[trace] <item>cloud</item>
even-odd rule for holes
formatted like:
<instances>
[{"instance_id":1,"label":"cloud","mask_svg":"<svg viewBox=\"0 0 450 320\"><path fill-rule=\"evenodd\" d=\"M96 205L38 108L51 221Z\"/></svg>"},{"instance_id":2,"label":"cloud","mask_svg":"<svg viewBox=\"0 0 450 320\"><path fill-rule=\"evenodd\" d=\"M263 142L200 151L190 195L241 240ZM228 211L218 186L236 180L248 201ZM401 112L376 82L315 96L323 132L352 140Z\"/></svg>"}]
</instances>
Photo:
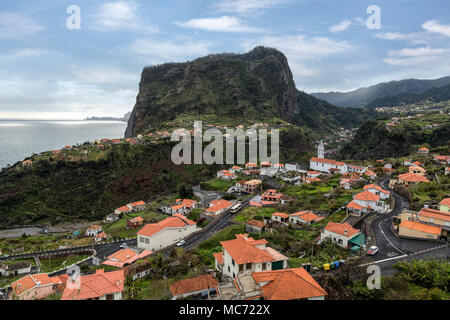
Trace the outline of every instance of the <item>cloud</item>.
<instances>
[{"instance_id":1,"label":"cloud","mask_svg":"<svg viewBox=\"0 0 450 320\"><path fill-rule=\"evenodd\" d=\"M45 28L32 19L24 15L16 13L4 12L0 12L0 39L13 39L31 36L41 31L45 30Z\"/></svg>"},{"instance_id":2,"label":"cloud","mask_svg":"<svg viewBox=\"0 0 450 320\"><path fill-rule=\"evenodd\" d=\"M422 26L422 28L430 32L438 33L444 35L448 37L450 37L450 25L446 25L440 24L436 21L434 20L433 20L425 22Z\"/></svg>"},{"instance_id":3,"label":"cloud","mask_svg":"<svg viewBox=\"0 0 450 320\"><path fill-rule=\"evenodd\" d=\"M99 7L98 12L91 17L94 21L94 29L102 31L114 31L128 29L138 30L150 33L157 33L158 29L157 27L144 23L139 14L139 6L133 1L118 1L114 2L108 2L103 4Z\"/></svg>"},{"instance_id":4,"label":"cloud","mask_svg":"<svg viewBox=\"0 0 450 320\"><path fill-rule=\"evenodd\" d=\"M330 32L335 33L341 32L347 30L350 25L351 25L351 21L347 20L344 20L339 23L339 24L331 26L329 29Z\"/></svg>"},{"instance_id":5,"label":"cloud","mask_svg":"<svg viewBox=\"0 0 450 320\"><path fill-rule=\"evenodd\" d=\"M24 49L19 49L11 51L7 53L0 54L0 58L13 58L11 59L20 58L25 58L42 54L44 51L40 49L30 48L22 48Z\"/></svg>"},{"instance_id":6,"label":"cloud","mask_svg":"<svg viewBox=\"0 0 450 320\"><path fill-rule=\"evenodd\" d=\"M69 66L76 79L84 83L97 84L115 84L124 83L137 84L139 81L139 74L130 73L120 70L111 69L110 67L83 68L82 68L76 65Z\"/></svg>"},{"instance_id":7,"label":"cloud","mask_svg":"<svg viewBox=\"0 0 450 320\"><path fill-rule=\"evenodd\" d=\"M205 55L210 53L210 43L202 41L194 41L188 40L181 41L163 40L159 40L152 38L143 38L135 40L130 49L135 53L143 56L148 63L155 64L174 61L184 61L190 58L194 58Z\"/></svg>"},{"instance_id":8,"label":"cloud","mask_svg":"<svg viewBox=\"0 0 450 320\"><path fill-rule=\"evenodd\" d=\"M395 50L389 51L387 58L383 59L384 62L391 65L401 66L418 67L439 68L445 68L448 63L450 59L450 49L438 48L434 49L428 46L426 47L410 48L406 48L399 50Z\"/></svg>"},{"instance_id":9,"label":"cloud","mask_svg":"<svg viewBox=\"0 0 450 320\"><path fill-rule=\"evenodd\" d=\"M422 44L428 44L429 40L430 40L429 35L425 32L406 33L394 32L387 32L383 33L384 32L375 34L375 37L380 39L394 41L405 41L410 42L410 43L415 45Z\"/></svg>"},{"instance_id":10,"label":"cloud","mask_svg":"<svg viewBox=\"0 0 450 320\"><path fill-rule=\"evenodd\" d=\"M197 29L214 32L225 32L248 33L260 33L265 31L262 29L256 28L244 25L240 20L235 17L225 16L214 18L198 18L183 22L175 21L174 23L181 27L193 29Z\"/></svg>"},{"instance_id":11,"label":"cloud","mask_svg":"<svg viewBox=\"0 0 450 320\"><path fill-rule=\"evenodd\" d=\"M287 1L285 0L225 0L218 3L214 6L218 12L235 13L244 16L255 15L259 15L263 13L265 9L268 9L279 5Z\"/></svg>"}]
</instances>

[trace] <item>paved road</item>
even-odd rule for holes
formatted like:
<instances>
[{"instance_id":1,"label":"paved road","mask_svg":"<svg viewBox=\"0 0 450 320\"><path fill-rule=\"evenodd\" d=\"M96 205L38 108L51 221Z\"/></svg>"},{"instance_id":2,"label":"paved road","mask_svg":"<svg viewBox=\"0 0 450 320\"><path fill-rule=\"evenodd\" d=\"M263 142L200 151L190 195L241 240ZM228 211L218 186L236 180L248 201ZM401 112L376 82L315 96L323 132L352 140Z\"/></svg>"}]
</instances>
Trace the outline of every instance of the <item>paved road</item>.
<instances>
[{"instance_id":1,"label":"paved road","mask_svg":"<svg viewBox=\"0 0 450 320\"><path fill-rule=\"evenodd\" d=\"M208 239L220 230L226 227L231 219L233 217L248 206L250 199L243 201L239 211L234 214L228 210L218 217L210 222L206 231L194 235L187 239L185 244L183 246L186 250L190 250L196 247L200 243Z\"/></svg>"},{"instance_id":2,"label":"paved road","mask_svg":"<svg viewBox=\"0 0 450 320\"><path fill-rule=\"evenodd\" d=\"M442 243L409 239L400 239L395 236L390 229L392 217L397 215L401 212L403 208L408 208L409 204L405 199L388 187L389 178L380 180L379 185L385 189L391 191L391 196L395 197L395 206L391 212L387 214L379 214L378 218L374 219L371 225L376 237L376 244L380 251L372 259L375 261L401 256L405 256L415 252L436 247L442 245Z\"/></svg>"}]
</instances>

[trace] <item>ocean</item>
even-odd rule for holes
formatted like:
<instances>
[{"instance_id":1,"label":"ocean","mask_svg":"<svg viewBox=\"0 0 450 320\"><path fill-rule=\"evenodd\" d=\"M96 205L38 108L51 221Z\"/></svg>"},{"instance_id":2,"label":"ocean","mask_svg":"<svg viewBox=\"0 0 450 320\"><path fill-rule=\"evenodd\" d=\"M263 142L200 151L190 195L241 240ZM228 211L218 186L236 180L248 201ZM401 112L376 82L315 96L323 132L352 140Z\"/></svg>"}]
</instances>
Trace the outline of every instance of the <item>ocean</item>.
<instances>
[{"instance_id":1,"label":"ocean","mask_svg":"<svg viewBox=\"0 0 450 320\"><path fill-rule=\"evenodd\" d=\"M104 138L123 138L127 124L119 121L33 121L35 120L26 121L0 120L0 168L4 168L9 164L13 164L35 153L39 153L45 151L60 149L67 145L73 145Z\"/></svg>"}]
</instances>

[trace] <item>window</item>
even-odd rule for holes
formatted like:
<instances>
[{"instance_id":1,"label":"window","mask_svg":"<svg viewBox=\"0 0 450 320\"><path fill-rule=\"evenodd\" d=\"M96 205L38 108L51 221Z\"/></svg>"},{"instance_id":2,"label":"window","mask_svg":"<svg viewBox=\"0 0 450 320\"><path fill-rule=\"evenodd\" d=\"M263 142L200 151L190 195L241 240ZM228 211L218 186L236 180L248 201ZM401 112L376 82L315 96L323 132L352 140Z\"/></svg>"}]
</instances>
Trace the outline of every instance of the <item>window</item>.
<instances>
[{"instance_id":1,"label":"window","mask_svg":"<svg viewBox=\"0 0 450 320\"><path fill-rule=\"evenodd\" d=\"M232 261L232 265L235 266L235 262L233 258Z\"/></svg>"},{"instance_id":2,"label":"window","mask_svg":"<svg viewBox=\"0 0 450 320\"><path fill-rule=\"evenodd\" d=\"M266 264L264 263L262 263L262 269L263 271L266 270Z\"/></svg>"}]
</instances>

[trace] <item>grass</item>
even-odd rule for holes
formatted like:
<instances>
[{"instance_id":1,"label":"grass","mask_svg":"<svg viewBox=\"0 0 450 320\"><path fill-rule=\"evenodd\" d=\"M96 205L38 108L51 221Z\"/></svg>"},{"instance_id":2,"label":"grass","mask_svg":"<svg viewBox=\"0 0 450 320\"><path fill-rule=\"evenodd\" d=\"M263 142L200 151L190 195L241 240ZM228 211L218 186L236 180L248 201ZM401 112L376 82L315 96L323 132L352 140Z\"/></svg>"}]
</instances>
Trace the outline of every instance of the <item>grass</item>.
<instances>
[{"instance_id":1,"label":"grass","mask_svg":"<svg viewBox=\"0 0 450 320\"><path fill-rule=\"evenodd\" d=\"M226 192L230 187L234 185L236 181L239 181L237 179L230 181L226 181L219 179L214 179L207 182L205 182L201 184L201 188L205 190L219 191Z\"/></svg>"},{"instance_id":2,"label":"grass","mask_svg":"<svg viewBox=\"0 0 450 320\"><path fill-rule=\"evenodd\" d=\"M89 257L89 255L71 255L69 256L52 258L40 259L41 265L41 272L44 273L48 273L59 269L63 267L69 266L80 261Z\"/></svg>"},{"instance_id":3,"label":"grass","mask_svg":"<svg viewBox=\"0 0 450 320\"><path fill-rule=\"evenodd\" d=\"M115 237L124 238L136 237L136 233L138 232L140 228L130 229L127 228L127 221L135 217L140 216L144 219L144 223L153 223L158 222L168 217L167 215L162 214L149 210L128 214L123 216L122 218L115 222L104 226L104 231L111 236Z\"/></svg>"}]
</instances>

